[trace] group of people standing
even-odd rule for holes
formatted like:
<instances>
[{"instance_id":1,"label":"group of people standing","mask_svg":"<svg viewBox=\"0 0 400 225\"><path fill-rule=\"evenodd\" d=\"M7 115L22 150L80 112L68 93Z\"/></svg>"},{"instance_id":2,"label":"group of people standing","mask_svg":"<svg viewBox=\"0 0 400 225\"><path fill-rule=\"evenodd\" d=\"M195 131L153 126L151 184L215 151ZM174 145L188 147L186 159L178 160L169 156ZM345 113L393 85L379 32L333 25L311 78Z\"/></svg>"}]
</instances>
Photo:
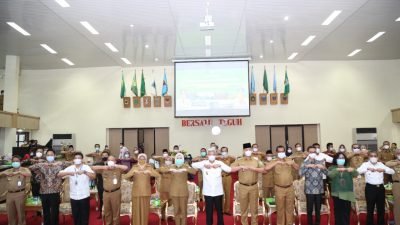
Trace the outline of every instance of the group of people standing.
<instances>
[{"instance_id":1,"label":"group of people standing","mask_svg":"<svg viewBox=\"0 0 400 225\"><path fill-rule=\"evenodd\" d=\"M54 151L49 148L45 154L37 155L35 163L28 168L21 167L21 159L17 156L12 157L12 169L4 171L0 175L8 177L7 209L10 225L25 224L25 184L32 174L36 177L40 184L40 194L43 210L44 225L58 225L59 205L63 179L68 178L70 189L70 201L75 225L89 225L90 202L89 182L95 178L97 184L100 202L100 210L104 205L103 217L106 225L120 225L121 187L122 179L132 181L132 225L148 225L151 190L151 179L155 178L158 183L163 212L167 201L174 206L174 219L176 225L185 225L189 192L186 184L192 175L197 174L201 196L204 196L207 225L213 225L213 212L217 211L217 225L224 225L223 214L230 215L232 178L231 173L238 172L238 199L241 210L241 224L248 224L248 214L251 214L251 225L256 225L259 200L259 174L262 178L263 198L275 196L277 212L277 225L293 224L294 201L295 197L293 183L297 179L304 177L304 189L306 196L308 225L320 225L320 210L327 182L329 180L335 211L335 224L340 225L349 225L350 219L351 203L355 201L353 190L353 178L362 175L366 183L365 191L367 204L367 225L373 225L373 215L376 206L379 225L384 223L384 202L385 196L384 181L390 179L383 174L392 175L394 200L394 212L396 223L400 224L400 150L393 151L388 148L388 142L384 142L381 151L369 151L354 143L350 152L342 144L336 152L331 143L327 143L327 151L322 152L318 143L308 147L305 152L300 143L296 144L294 150L277 145L274 153L270 150L263 152L258 150L258 144L243 143L243 154L239 157L230 156L227 147L218 148L213 142L209 149L202 148L199 156L188 163L179 149L172 151L164 150L162 156L153 156L151 160L159 162L157 168L150 164L146 154L140 153L136 156L137 163L129 169L126 165L117 164L117 159L106 150L100 153L102 159L90 166L83 162L83 154L76 151L72 162L56 161Z\"/></svg>"}]
</instances>

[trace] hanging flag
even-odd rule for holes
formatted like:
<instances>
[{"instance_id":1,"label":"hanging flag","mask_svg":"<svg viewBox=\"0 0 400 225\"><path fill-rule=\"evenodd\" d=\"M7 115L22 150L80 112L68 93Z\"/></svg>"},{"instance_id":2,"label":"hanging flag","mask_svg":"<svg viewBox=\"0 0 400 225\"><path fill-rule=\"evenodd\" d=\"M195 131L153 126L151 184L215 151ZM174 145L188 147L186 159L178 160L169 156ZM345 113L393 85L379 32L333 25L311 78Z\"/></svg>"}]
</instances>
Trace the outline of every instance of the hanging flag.
<instances>
[{"instance_id":1,"label":"hanging flag","mask_svg":"<svg viewBox=\"0 0 400 225\"><path fill-rule=\"evenodd\" d=\"M285 69L285 73L284 88L284 96L287 96L290 92L290 88L289 81L287 73L287 66Z\"/></svg>"},{"instance_id":2,"label":"hanging flag","mask_svg":"<svg viewBox=\"0 0 400 225\"><path fill-rule=\"evenodd\" d=\"M274 64L274 69L273 84L273 90L276 94L277 91L276 78L276 76L275 66Z\"/></svg>"},{"instance_id":3,"label":"hanging flag","mask_svg":"<svg viewBox=\"0 0 400 225\"><path fill-rule=\"evenodd\" d=\"M120 98L124 98L125 96L125 84L123 70L122 72L122 76L121 85L120 94Z\"/></svg>"},{"instance_id":4,"label":"hanging flag","mask_svg":"<svg viewBox=\"0 0 400 225\"><path fill-rule=\"evenodd\" d=\"M263 83L263 87L267 94L269 93L268 82L267 74L265 66L264 65L264 70Z\"/></svg>"},{"instance_id":5,"label":"hanging flag","mask_svg":"<svg viewBox=\"0 0 400 225\"><path fill-rule=\"evenodd\" d=\"M142 97L146 95L145 79L144 78L143 69L142 69L141 84L140 97Z\"/></svg>"},{"instance_id":6,"label":"hanging flag","mask_svg":"<svg viewBox=\"0 0 400 225\"><path fill-rule=\"evenodd\" d=\"M253 65L251 71L251 75L250 90L251 94L254 94L255 92L255 80L254 76Z\"/></svg>"},{"instance_id":7,"label":"hanging flag","mask_svg":"<svg viewBox=\"0 0 400 225\"><path fill-rule=\"evenodd\" d=\"M166 71L164 68L164 76L162 90L162 96L165 96L168 92L168 87L167 82Z\"/></svg>"},{"instance_id":8,"label":"hanging flag","mask_svg":"<svg viewBox=\"0 0 400 225\"><path fill-rule=\"evenodd\" d=\"M133 92L135 96L138 96L138 91L137 82L136 73L136 69L135 72L132 82L131 87L131 91Z\"/></svg>"},{"instance_id":9,"label":"hanging flag","mask_svg":"<svg viewBox=\"0 0 400 225\"><path fill-rule=\"evenodd\" d=\"M157 96L157 92L155 79L154 81L153 79L152 86L154 88L155 92L155 96Z\"/></svg>"}]
</instances>

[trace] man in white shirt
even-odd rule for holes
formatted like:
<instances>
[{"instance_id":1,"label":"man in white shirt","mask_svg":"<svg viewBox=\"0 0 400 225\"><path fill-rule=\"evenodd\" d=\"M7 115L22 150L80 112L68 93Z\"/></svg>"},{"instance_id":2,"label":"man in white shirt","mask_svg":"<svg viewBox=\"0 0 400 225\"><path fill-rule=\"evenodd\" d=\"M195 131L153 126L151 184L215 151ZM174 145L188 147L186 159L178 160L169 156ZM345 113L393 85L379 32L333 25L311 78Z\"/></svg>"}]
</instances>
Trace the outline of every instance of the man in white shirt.
<instances>
[{"instance_id":1,"label":"man in white shirt","mask_svg":"<svg viewBox=\"0 0 400 225\"><path fill-rule=\"evenodd\" d=\"M74 221L74 225L89 225L90 200L90 191L89 187L90 181L96 178L96 176L92 169L89 166L82 163L83 155L80 151L74 154L74 165L72 165L59 172L57 176L62 177L69 176L70 190L70 198L72 213Z\"/></svg>"},{"instance_id":2,"label":"man in white shirt","mask_svg":"<svg viewBox=\"0 0 400 225\"><path fill-rule=\"evenodd\" d=\"M215 159L216 155L216 151L215 148L210 148L208 151L208 160L204 160L199 162L193 163L192 166L194 168L202 171L203 177L203 194L205 199L206 209L206 225L213 225L213 209L215 205L217 213L217 218L218 222L217 225L224 225L223 217L222 212L222 206L224 191L223 193L222 175L222 171L229 173L238 171L241 167L233 168L229 167L224 163L220 161Z\"/></svg>"},{"instance_id":3,"label":"man in white shirt","mask_svg":"<svg viewBox=\"0 0 400 225\"><path fill-rule=\"evenodd\" d=\"M384 224L385 200L384 175L384 173L389 174L394 174L394 170L386 166L382 163L378 161L378 156L376 151L369 151L369 161L362 164L356 171L360 174L365 174L365 179L366 183L365 190L365 194L367 205L367 225L374 225L373 219L374 209L376 204L377 210L377 221L379 225Z\"/></svg>"}]
</instances>

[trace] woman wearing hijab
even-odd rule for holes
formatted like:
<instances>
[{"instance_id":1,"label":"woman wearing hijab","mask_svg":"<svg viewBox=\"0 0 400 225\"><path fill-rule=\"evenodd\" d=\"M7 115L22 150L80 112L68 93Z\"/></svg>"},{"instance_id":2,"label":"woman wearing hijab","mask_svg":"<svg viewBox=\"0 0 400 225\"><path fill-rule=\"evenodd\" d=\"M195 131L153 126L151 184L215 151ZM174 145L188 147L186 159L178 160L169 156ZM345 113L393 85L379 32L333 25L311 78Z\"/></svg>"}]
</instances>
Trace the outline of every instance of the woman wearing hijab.
<instances>
[{"instance_id":1,"label":"woman wearing hijab","mask_svg":"<svg viewBox=\"0 0 400 225\"><path fill-rule=\"evenodd\" d=\"M159 178L160 176L158 172L154 170L152 166L147 163L147 157L144 153L138 154L138 163L132 167L132 169L125 175L125 179L129 180L133 180L132 193L132 225L148 225L148 217L150 206L151 186L150 181L151 177Z\"/></svg>"},{"instance_id":2,"label":"woman wearing hijab","mask_svg":"<svg viewBox=\"0 0 400 225\"><path fill-rule=\"evenodd\" d=\"M190 166L184 163L185 161L183 153L177 153L175 156L175 164L168 169L171 173L170 193L169 194L173 204L174 208L174 213L175 225L186 225L187 212L187 208L189 193L187 184L188 178L188 173L192 174L196 174L196 169L191 168Z\"/></svg>"}]
</instances>

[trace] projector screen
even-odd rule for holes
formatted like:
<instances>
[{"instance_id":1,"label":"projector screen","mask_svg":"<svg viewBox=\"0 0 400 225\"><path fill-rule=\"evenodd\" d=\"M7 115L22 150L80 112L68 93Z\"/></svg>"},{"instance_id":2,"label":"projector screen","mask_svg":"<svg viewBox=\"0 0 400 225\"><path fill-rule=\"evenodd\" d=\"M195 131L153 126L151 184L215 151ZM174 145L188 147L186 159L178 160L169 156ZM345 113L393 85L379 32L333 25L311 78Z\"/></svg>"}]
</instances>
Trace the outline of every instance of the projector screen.
<instances>
[{"instance_id":1,"label":"projector screen","mask_svg":"<svg viewBox=\"0 0 400 225\"><path fill-rule=\"evenodd\" d=\"M240 116L250 116L249 95L249 74L248 61L218 61L196 62L175 62L175 117L195 117Z\"/></svg>"}]
</instances>

